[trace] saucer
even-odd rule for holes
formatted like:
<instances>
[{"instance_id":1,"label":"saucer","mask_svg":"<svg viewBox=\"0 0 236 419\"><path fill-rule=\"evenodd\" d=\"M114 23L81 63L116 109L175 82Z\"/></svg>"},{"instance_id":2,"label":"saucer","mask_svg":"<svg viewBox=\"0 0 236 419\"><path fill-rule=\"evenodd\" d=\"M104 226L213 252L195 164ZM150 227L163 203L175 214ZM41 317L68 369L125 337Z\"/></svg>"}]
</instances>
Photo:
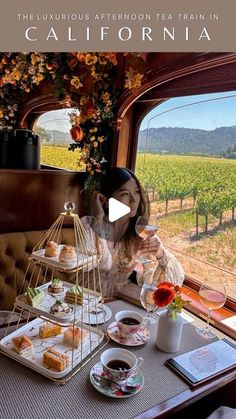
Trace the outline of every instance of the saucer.
<instances>
[{"instance_id":1,"label":"saucer","mask_svg":"<svg viewBox=\"0 0 236 419\"><path fill-rule=\"evenodd\" d=\"M124 337L124 335L121 335L118 328L117 323L116 321L108 325L107 330L107 332L110 338L114 341L125 346L139 346L144 344L149 341L150 336L149 332L147 328L142 329L138 334L133 334L132 336Z\"/></svg>"},{"instance_id":2,"label":"saucer","mask_svg":"<svg viewBox=\"0 0 236 419\"><path fill-rule=\"evenodd\" d=\"M131 393L125 394L119 389L119 386L114 382L108 383L104 386L95 381L92 375L95 374L93 373L100 375L105 375L102 366L102 364L103 363L99 362L93 366L90 372L90 380L95 389L107 396L120 399L121 398L127 398L132 396L136 394L143 388L144 382L144 377L142 373L140 371L135 374L126 381L126 384L134 385L138 387Z\"/></svg>"},{"instance_id":3,"label":"saucer","mask_svg":"<svg viewBox=\"0 0 236 419\"><path fill-rule=\"evenodd\" d=\"M97 314L93 314L93 310L90 311L90 313L86 314L84 318L83 319L83 323L92 325L97 324L102 324L109 320L112 316L112 312L108 306L103 304L98 304L97 307L99 309L101 308L102 311L101 312ZM93 309L96 310L96 308Z\"/></svg>"}]
</instances>

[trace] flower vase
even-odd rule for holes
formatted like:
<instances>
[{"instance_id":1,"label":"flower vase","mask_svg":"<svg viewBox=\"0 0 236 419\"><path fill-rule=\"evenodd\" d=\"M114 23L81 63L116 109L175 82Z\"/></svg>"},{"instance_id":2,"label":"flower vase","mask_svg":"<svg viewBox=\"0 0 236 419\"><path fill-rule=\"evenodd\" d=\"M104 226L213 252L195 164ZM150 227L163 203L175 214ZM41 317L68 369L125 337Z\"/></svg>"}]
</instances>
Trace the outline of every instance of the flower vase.
<instances>
[{"instance_id":1,"label":"flower vase","mask_svg":"<svg viewBox=\"0 0 236 419\"><path fill-rule=\"evenodd\" d=\"M180 346L183 327L183 320L181 316L177 313L177 318L178 319L174 320L171 313L171 310L168 309L162 313L159 318L158 325L156 343L157 348L165 352L177 352Z\"/></svg>"}]
</instances>

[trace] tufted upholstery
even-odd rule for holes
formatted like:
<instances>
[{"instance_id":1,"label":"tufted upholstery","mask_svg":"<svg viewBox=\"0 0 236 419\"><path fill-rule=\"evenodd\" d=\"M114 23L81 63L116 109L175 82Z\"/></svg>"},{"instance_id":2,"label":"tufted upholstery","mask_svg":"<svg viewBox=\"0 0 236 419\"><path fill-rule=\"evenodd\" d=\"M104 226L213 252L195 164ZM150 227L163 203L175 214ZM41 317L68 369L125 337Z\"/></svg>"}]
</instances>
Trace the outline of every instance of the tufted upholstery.
<instances>
[{"instance_id":1,"label":"tufted upholstery","mask_svg":"<svg viewBox=\"0 0 236 419\"><path fill-rule=\"evenodd\" d=\"M28 264L28 258L31 254L33 248L42 238L46 231L39 231L21 232L0 234L0 310L10 310L13 308L15 297L26 288L30 276L32 272L29 271L25 282L24 280L26 271ZM74 233L72 228L64 228L62 231L62 237L61 242L67 244L73 244L74 238ZM70 281L69 277L57 271L56 275L62 279ZM41 283L43 278L43 273L39 279L39 283ZM33 276L33 282L36 282L37 278ZM50 271L48 271L46 275L50 276Z\"/></svg>"}]
</instances>

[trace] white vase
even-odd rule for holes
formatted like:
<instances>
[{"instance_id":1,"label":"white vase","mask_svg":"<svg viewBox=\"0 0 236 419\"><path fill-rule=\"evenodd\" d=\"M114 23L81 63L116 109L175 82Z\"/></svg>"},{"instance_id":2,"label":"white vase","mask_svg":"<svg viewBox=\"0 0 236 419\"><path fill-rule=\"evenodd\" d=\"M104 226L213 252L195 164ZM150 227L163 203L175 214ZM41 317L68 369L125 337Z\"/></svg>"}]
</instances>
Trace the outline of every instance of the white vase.
<instances>
[{"instance_id":1,"label":"white vase","mask_svg":"<svg viewBox=\"0 0 236 419\"><path fill-rule=\"evenodd\" d=\"M171 311L167 309L167 310L160 315L158 323L157 335L156 342L156 346L161 350L165 352L170 352L170 353L178 351L180 346L183 327L183 320L181 316L177 313L177 318L175 321L171 315Z\"/></svg>"}]
</instances>

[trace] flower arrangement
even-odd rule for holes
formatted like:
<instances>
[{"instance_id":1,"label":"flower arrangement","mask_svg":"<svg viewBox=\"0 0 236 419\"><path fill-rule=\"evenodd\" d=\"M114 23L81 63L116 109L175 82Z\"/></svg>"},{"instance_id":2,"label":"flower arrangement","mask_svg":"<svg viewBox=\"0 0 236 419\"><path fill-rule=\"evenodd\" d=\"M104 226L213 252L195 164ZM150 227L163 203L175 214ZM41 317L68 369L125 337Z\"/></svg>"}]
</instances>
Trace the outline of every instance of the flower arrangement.
<instances>
[{"instance_id":1,"label":"flower arrangement","mask_svg":"<svg viewBox=\"0 0 236 419\"><path fill-rule=\"evenodd\" d=\"M177 313L181 313L182 309L185 304L190 303L190 300L188 300L184 301L181 296L181 288L177 285L173 285L172 283L168 282L164 282L159 284L153 294L153 299L155 303L158 308L167 306L168 312L169 310L169 314L175 321L177 318Z\"/></svg>"},{"instance_id":2,"label":"flower arrangement","mask_svg":"<svg viewBox=\"0 0 236 419\"><path fill-rule=\"evenodd\" d=\"M28 53L0 53L0 129L8 130L19 128L20 111L28 99L28 95L37 93L37 88L44 83L54 94L59 101L63 100L67 107L72 107L76 97L76 108L70 114L70 120L72 127L70 132L73 142L68 149L74 152L75 148L80 148L80 157L78 161L78 166L85 165L87 173L92 176L104 171L109 153L109 146L112 136L112 121L114 117L117 98L122 89L135 89L141 86L143 75L137 69L143 69L147 54L131 53L124 54L127 71L124 72L124 80L119 76L118 53L110 52L33 53Z\"/></svg>"}]
</instances>

